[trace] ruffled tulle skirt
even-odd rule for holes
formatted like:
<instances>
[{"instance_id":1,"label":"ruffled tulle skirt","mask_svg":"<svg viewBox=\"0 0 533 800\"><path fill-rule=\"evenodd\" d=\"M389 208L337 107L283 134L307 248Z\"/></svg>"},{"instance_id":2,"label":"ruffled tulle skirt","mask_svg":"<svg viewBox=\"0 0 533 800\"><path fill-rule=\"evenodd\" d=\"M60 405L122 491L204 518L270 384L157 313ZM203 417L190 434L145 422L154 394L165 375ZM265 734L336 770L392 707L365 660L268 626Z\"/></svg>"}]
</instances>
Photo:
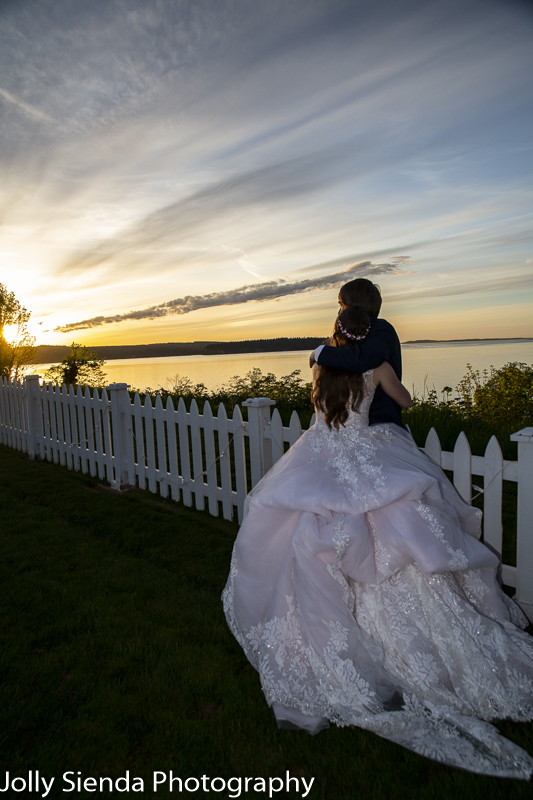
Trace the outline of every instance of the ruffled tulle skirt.
<instances>
[{"instance_id":1,"label":"ruffled tulle skirt","mask_svg":"<svg viewBox=\"0 0 533 800\"><path fill-rule=\"evenodd\" d=\"M281 726L303 728L313 734L332 723L359 726L438 761L488 775L528 778L533 770L533 758L499 735L490 719L533 720L533 640L518 627L528 624L520 610L501 590L495 578L499 559L479 541L481 513L463 501L438 466L417 449L410 435L393 424L365 427L355 424L331 432L321 420L304 434L247 497L244 519L236 541L223 602L229 626L260 676L264 693Z\"/></svg>"}]
</instances>

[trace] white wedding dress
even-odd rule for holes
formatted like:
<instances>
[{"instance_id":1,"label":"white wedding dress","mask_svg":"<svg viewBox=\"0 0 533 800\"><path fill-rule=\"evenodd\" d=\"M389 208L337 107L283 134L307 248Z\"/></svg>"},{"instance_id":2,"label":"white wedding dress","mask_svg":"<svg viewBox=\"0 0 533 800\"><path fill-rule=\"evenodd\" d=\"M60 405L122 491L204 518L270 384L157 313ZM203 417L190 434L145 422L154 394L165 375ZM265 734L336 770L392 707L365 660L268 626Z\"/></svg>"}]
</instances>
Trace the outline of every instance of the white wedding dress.
<instances>
[{"instance_id":1,"label":"white wedding dress","mask_svg":"<svg viewBox=\"0 0 533 800\"><path fill-rule=\"evenodd\" d=\"M394 425L368 426L368 412L374 391L372 372L367 372L361 412L351 412L344 428L329 430L322 415L248 495L223 598L228 625L260 676L265 695L281 727L297 727L316 733L331 722L364 728L430 758L482 774L528 779L533 771L533 757L500 735L488 720L507 718L520 721L533 720L533 638L518 628L528 622L518 607L502 592L496 580L497 557L479 541L481 512L464 502L438 466L418 449L409 433Z\"/></svg>"}]
</instances>

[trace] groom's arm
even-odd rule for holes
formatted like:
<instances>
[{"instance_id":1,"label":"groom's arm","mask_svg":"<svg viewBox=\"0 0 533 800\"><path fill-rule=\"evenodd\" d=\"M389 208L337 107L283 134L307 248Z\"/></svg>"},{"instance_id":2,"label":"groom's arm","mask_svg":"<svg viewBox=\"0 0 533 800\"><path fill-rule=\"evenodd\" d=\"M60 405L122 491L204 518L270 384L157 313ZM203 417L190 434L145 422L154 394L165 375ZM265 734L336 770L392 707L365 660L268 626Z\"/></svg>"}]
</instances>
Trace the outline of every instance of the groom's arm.
<instances>
[{"instance_id":1,"label":"groom's arm","mask_svg":"<svg viewBox=\"0 0 533 800\"><path fill-rule=\"evenodd\" d=\"M385 320L376 319L366 339L358 346L353 348L345 347L334 347L326 345L322 347L317 355L317 364L348 372L362 372L379 367L385 361L390 361L392 356L394 346L397 341L397 335L392 325Z\"/></svg>"}]
</instances>

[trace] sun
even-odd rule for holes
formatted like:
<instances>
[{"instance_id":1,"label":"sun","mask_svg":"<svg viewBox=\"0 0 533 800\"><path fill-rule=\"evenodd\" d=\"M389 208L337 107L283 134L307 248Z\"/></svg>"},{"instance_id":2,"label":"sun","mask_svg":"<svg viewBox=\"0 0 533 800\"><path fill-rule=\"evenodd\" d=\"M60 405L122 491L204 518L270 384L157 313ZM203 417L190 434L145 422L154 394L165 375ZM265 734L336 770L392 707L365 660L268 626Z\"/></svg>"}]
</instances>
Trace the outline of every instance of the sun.
<instances>
[{"instance_id":1,"label":"sun","mask_svg":"<svg viewBox=\"0 0 533 800\"><path fill-rule=\"evenodd\" d=\"M25 332L37 338L42 336L42 323L30 319L26 324L23 331L20 331L18 324L6 324L3 328L3 336L5 340L11 344L16 344L20 334Z\"/></svg>"},{"instance_id":2,"label":"sun","mask_svg":"<svg viewBox=\"0 0 533 800\"><path fill-rule=\"evenodd\" d=\"M7 342L11 343L17 338L18 330L18 326L15 324L6 324L3 329L3 334L4 338Z\"/></svg>"}]
</instances>

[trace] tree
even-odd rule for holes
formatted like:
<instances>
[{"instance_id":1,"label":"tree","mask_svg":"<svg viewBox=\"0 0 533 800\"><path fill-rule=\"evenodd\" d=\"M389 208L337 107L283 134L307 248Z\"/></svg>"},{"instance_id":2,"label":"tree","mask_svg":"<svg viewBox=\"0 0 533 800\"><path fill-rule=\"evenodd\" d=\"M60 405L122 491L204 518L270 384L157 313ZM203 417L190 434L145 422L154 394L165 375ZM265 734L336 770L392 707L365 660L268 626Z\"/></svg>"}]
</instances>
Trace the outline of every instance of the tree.
<instances>
[{"instance_id":1,"label":"tree","mask_svg":"<svg viewBox=\"0 0 533 800\"><path fill-rule=\"evenodd\" d=\"M0 377L5 377L12 380L17 380L22 374L24 367L32 363L35 353L35 337L30 334L27 327L31 314L16 298L14 292L9 292L6 286L0 283Z\"/></svg>"},{"instance_id":2,"label":"tree","mask_svg":"<svg viewBox=\"0 0 533 800\"><path fill-rule=\"evenodd\" d=\"M74 386L79 385L94 387L103 387L106 383L106 374L101 370L106 361L98 357L97 353L88 351L87 347L77 343L72 343L71 352L60 364L51 366L43 376L50 381Z\"/></svg>"}]
</instances>

